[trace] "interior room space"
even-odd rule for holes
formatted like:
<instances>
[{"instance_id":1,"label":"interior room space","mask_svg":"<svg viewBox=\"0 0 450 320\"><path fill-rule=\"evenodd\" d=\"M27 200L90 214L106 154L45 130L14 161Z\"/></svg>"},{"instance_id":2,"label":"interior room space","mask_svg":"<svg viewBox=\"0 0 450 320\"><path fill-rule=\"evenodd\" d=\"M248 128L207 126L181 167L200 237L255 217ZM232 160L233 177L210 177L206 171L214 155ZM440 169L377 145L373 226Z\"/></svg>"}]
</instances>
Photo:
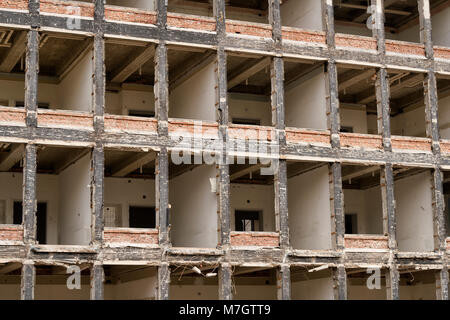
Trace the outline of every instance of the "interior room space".
<instances>
[{"instance_id":1,"label":"interior room space","mask_svg":"<svg viewBox=\"0 0 450 320\"><path fill-rule=\"evenodd\" d=\"M432 36L433 42L435 46L439 46L450 47L450 36L447 25L450 18L450 6L448 6L448 2L446 1L431 0L430 3L433 6L435 2L440 3L439 5L435 6L433 10L431 10L432 32Z\"/></svg>"},{"instance_id":2,"label":"interior room space","mask_svg":"<svg viewBox=\"0 0 450 320\"><path fill-rule=\"evenodd\" d=\"M157 155L155 151L149 151L143 152L109 149L105 151L104 213L105 227L107 231L110 228L115 229L120 228L143 229L155 229L157 225L157 217L155 207L155 162Z\"/></svg>"},{"instance_id":3,"label":"interior room space","mask_svg":"<svg viewBox=\"0 0 450 320\"><path fill-rule=\"evenodd\" d=\"M229 113L229 121L234 124L243 125L268 126L272 126L271 101L271 73L270 69L271 61L271 57L251 56L236 56L229 54L227 61L228 97Z\"/></svg>"},{"instance_id":4,"label":"interior room space","mask_svg":"<svg viewBox=\"0 0 450 320\"><path fill-rule=\"evenodd\" d=\"M347 295L348 300L387 300L386 276L389 270L378 268L352 268L350 269L346 269L347 279Z\"/></svg>"},{"instance_id":5,"label":"interior room space","mask_svg":"<svg viewBox=\"0 0 450 320\"><path fill-rule=\"evenodd\" d=\"M340 108L341 132L365 134L378 134L377 125L377 106L375 86L376 78L376 69L362 66L338 64L338 85Z\"/></svg>"},{"instance_id":6,"label":"interior room space","mask_svg":"<svg viewBox=\"0 0 450 320\"><path fill-rule=\"evenodd\" d=\"M37 171L36 188L38 205L37 210L37 235L39 244L78 245L89 245L91 238L91 220L92 216L91 201L91 149L85 148L39 146L37 153Z\"/></svg>"},{"instance_id":7,"label":"interior room space","mask_svg":"<svg viewBox=\"0 0 450 320\"><path fill-rule=\"evenodd\" d=\"M315 267L297 266L291 266L291 296L292 300L334 300L334 295L333 282L331 270L322 266Z\"/></svg>"},{"instance_id":8,"label":"interior room space","mask_svg":"<svg viewBox=\"0 0 450 320\"><path fill-rule=\"evenodd\" d=\"M323 25L322 12L322 5L320 1L314 0L291 0L287 1L282 1L280 9L281 19L282 25L288 27L293 27L297 28L313 30L318 31L324 31Z\"/></svg>"},{"instance_id":9,"label":"interior room space","mask_svg":"<svg viewBox=\"0 0 450 320\"><path fill-rule=\"evenodd\" d=\"M237 20L247 22L267 24L269 23L268 8L268 0L230 0L225 2L226 18L232 20ZM198 1L207 2L207 0L196 0Z\"/></svg>"},{"instance_id":10,"label":"interior room space","mask_svg":"<svg viewBox=\"0 0 450 320\"><path fill-rule=\"evenodd\" d=\"M444 212L446 219L446 224L447 236L449 239L450 235L450 171L443 171L443 186L444 196L443 194L445 205Z\"/></svg>"},{"instance_id":11,"label":"interior room space","mask_svg":"<svg viewBox=\"0 0 450 320\"><path fill-rule=\"evenodd\" d=\"M433 216L432 207L432 172L428 169L422 169L402 167L394 167L394 191L396 210L397 240L399 251L418 252L430 252L434 250Z\"/></svg>"},{"instance_id":12,"label":"interior room space","mask_svg":"<svg viewBox=\"0 0 450 320\"><path fill-rule=\"evenodd\" d=\"M154 118L155 114L154 82L155 74L155 44L151 43L108 38L105 45L105 57L106 79L107 84L106 91L106 108L105 112L109 114L137 117Z\"/></svg>"},{"instance_id":13,"label":"interior room space","mask_svg":"<svg viewBox=\"0 0 450 320\"><path fill-rule=\"evenodd\" d=\"M413 268L409 269L407 268L403 268L399 270L400 275L399 288L399 296L401 300L436 300L436 270L418 270Z\"/></svg>"},{"instance_id":14,"label":"interior room space","mask_svg":"<svg viewBox=\"0 0 450 320\"><path fill-rule=\"evenodd\" d=\"M380 166L350 165L342 165L342 181L344 196L345 230L346 235L357 234L363 235L367 234L376 235L383 235L383 224L382 201L382 196L380 184Z\"/></svg>"},{"instance_id":15,"label":"interior room space","mask_svg":"<svg viewBox=\"0 0 450 320\"><path fill-rule=\"evenodd\" d=\"M450 139L450 78L443 78L437 77L438 102L438 120L440 131L440 135L442 139Z\"/></svg>"},{"instance_id":16,"label":"interior room space","mask_svg":"<svg viewBox=\"0 0 450 320\"><path fill-rule=\"evenodd\" d=\"M20 300L21 294L21 272L22 264L17 262L7 262L3 263L0 263L0 300Z\"/></svg>"},{"instance_id":17,"label":"interior room space","mask_svg":"<svg viewBox=\"0 0 450 320\"><path fill-rule=\"evenodd\" d=\"M175 46L171 46L168 51L169 81L169 118L200 120L207 121L216 122L217 118L216 111L216 71L216 52L202 48Z\"/></svg>"},{"instance_id":18,"label":"interior room space","mask_svg":"<svg viewBox=\"0 0 450 320\"><path fill-rule=\"evenodd\" d=\"M230 165L230 190L231 228L232 232L231 239L231 244L235 246L279 246L279 236L276 231L275 222L275 211L274 207L275 203L274 178L273 174L267 174L268 164L263 164L255 159L241 158Z\"/></svg>"},{"instance_id":19,"label":"interior room space","mask_svg":"<svg viewBox=\"0 0 450 320\"><path fill-rule=\"evenodd\" d=\"M156 9L155 1L149 0L106 0L106 4L109 5L125 7L129 7L139 9L151 11L155 11Z\"/></svg>"},{"instance_id":20,"label":"interior room space","mask_svg":"<svg viewBox=\"0 0 450 320\"><path fill-rule=\"evenodd\" d=\"M218 243L218 234L217 179L217 170L215 165L211 165L204 163L202 159L195 159L191 156L187 157L185 161L179 161L180 153L176 154L173 151L169 158L169 194L170 214L169 218L171 242L174 247L216 248Z\"/></svg>"},{"instance_id":21,"label":"interior room space","mask_svg":"<svg viewBox=\"0 0 450 320\"><path fill-rule=\"evenodd\" d=\"M384 1L385 21L384 27L385 31L386 39L420 43L420 32L418 4L417 0L394 0L390 1ZM371 26L372 21L371 14L373 12L370 6L370 2L354 0L334 0L335 28L337 33L342 33L372 37L372 30L367 26ZM436 20L445 18L445 14L439 14L442 10L446 9L446 0L430 0L430 9L432 16L436 15ZM442 34L443 30L439 30L432 32L438 36ZM440 25L445 29L445 23ZM436 29L440 28L436 23Z\"/></svg>"},{"instance_id":22,"label":"interior room space","mask_svg":"<svg viewBox=\"0 0 450 320\"><path fill-rule=\"evenodd\" d=\"M331 206L329 167L328 163L295 161L288 161L287 170L288 184L288 200L289 222L289 229L296 232L290 232L290 243L293 249L314 250L327 250L332 248Z\"/></svg>"},{"instance_id":23,"label":"interior room space","mask_svg":"<svg viewBox=\"0 0 450 320\"><path fill-rule=\"evenodd\" d=\"M157 267L142 265L104 265L105 281L104 288L105 300L156 300L157 294Z\"/></svg>"},{"instance_id":24,"label":"interior room space","mask_svg":"<svg viewBox=\"0 0 450 320\"><path fill-rule=\"evenodd\" d=\"M206 0L183 1L173 0L168 0L168 5L167 9L169 13L173 13L187 15L193 15L198 16L209 17L214 18L214 12L213 3Z\"/></svg>"},{"instance_id":25,"label":"interior room space","mask_svg":"<svg viewBox=\"0 0 450 320\"><path fill-rule=\"evenodd\" d=\"M286 127L302 128L324 130L328 129L327 118L327 90L325 65L320 61L291 59L285 59L284 65L285 109Z\"/></svg>"},{"instance_id":26,"label":"interior room space","mask_svg":"<svg viewBox=\"0 0 450 320\"><path fill-rule=\"evenodd\" d=\"M205 265L205 266L180 266L171 266L170 292L169 297L172 300L218 300L219 289L218 282L218 266Z\"/></svg>"},{"instance_id":27,"label":"interior room space","mask_svg":"<svg viewBox=\"0 0 450 320\"><path fill-rule=\"evenodd\" d=\"M233 270L232 280L233 286L233 300L277 300L277 269L270 267L239 267L235 266Z\"/></svg>"}]
</instances>

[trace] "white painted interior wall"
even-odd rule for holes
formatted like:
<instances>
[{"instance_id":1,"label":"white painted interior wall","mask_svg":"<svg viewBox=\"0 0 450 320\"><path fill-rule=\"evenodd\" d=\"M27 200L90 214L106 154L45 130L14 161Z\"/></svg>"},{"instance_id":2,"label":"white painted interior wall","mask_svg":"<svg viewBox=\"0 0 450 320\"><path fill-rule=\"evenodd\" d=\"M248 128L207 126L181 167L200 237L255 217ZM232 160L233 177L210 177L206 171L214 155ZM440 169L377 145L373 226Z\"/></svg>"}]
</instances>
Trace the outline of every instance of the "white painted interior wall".
<instances>
[{"instance_id":1,"label":"white painted interior wall","mask_svg":"<svg viewBox=\"0 0 450 320\"><path fill-rule=\"evenodd\" d=\"M108 0L105 2L109 5L124 6L136 8L141 9L151 10L154 11L155 9L155 5L154 1L150 0Z\"/></svg>"},{"instance_id":2,"label":"white painted interior wall","mask_svg":"<svg viewBox=\"0 0 450 320\"><path fill-rule=\"evenodd\" d=\"M281 20L283 26L295 27L299 28L315 30L324 30L323 26L321 1L313 0L298 0L294 1L289 1L281 4Z\"/></svg>"},{"instance_id":3,"label":"white painted interior wall","mask_svg":"<svg viewBox=\"0 0 450 320\"><path fill-rule=\"evenodd\" d=\"M215 92L215 64L214 61L199 71L172 91L169 96L169 117L174 118L180 118L212 121L216 121Z\"/></svg>"},{"instance_id":4,"label":"white painted interior wall","mask_svg":"<svg viewBox=\"0 0 450 320\"><path fill-rule=\"evenodd\" d=\"M296 249L331 249L331 212L329 186L328 166L321 167L303 174L288 179L288 201L289 219L290 239L292 247Z\"/></svg>"},{"instance_id":5,"label":"white painted interior wall","mask_svg":"<svg viewBox=\"0 0 450 320\"><path fill-rule=\"evenodd\" d=\"M174 247L192 247L215 248L218 242L218 236L217 229L218 225L217 206L217 200L216 193L211 190L210 178L216 179L216 168L212 165L204 165L196 167L192 170L174 178L169 183L169 198L171 206L171 239Z\"/></svg>"},{"instance_id":6,"label":"white painted interior wall","mask_svg":"<svg viewBox=\"0 0 450 320\"><path fill-rule=\"evenodd\" d=\"M425 114L425 107L423 106L407 112L391 117L391 131L392 135L414 136L421 137L426 137L425 129L426 131Z\"/></svg>"},{"instance_id":7,"label":"white painted interior wall","mask_svg":"<svg viewBox=\"0 0 450 320\"><path fill-rule=\"evenodd\" d=\"M262 127L263 126L271 126L271 103L269 99L255 95L240 94L232 93L228 95L229 113L230 123L234 118L241 119L246 119L259 120Z\"/></svg>"},{"instance_id":8,"label":"white painted interior wall","mask_svg":"<svg viewBox=\"0 0 450 320\"><path fill-rule=\"evenodd\" d=\"M90 187L91 181L90 172L90 153L59 174L59 198L58 243L64 245L89 245L91 238L91 210L90 201L91 191Z\"/></svg>"},{"instance_id":9,"label":"white painted interior wall","mask_svg":"<svg viewBox=\"0 0 450 320\"><path fill-rule=\"evenodd\" d=\"M106 177L105 181L104 198L105 206L120 206L122 227L129 227L129 206L142 206L155 207L155 180L151 179L140 179L116 178Z\"/></svg>"},{"instance_id":10,"label":"white painted interior wall","mask_svg":"<svg viewBox=\"0 0 450 320\"><path fill-rule=\"evenodd\" d=\"M400 300L436 300L436 287L435 283L421 283L414 285L410 286L402 285L399 286L399 292Z\"/></svg>"},{"instance_id":11,"label":"white painted interior wall","mask_svg":"<svg viewBox=\"0 0 450 320\"><path fill-rule=\"evenodd\" d=\"M16 104L16 102L24 102L25 92L25 86L24 81L20 81L0 80L0 101L9 101L6 105L2 103L3 106L7 106L14 107ZM40 83L38 86L38 103L48 103L51 109L58 108L59 103L58 86L54 84L44 84Z\"/></svg>"},{"instance_id":12,"label":"white painted interior wall","mask_svg":"<svg viewBox=\"0 0 450 320\"><path fill-rule=\"evenodd\" d=\"M344 212L347 214L357 214L357 228L358 234L383 234L382 205L381 192L380 187L375 187L363 190L349 189L344 189Z\"/></svg>"},{"instance_id":13,"label":"white painted interior wall","mask_svg":"<svg viewBox=\"0 0 450 320\"><path fill-rule=\"evenodd\" d=\"M438 100L438 115L440 131L441 138L446 139L450 139L450 96L446 97Z\"/></svg>"},{"instance_id":14,"label":"white painted interior wall","mask_svg":"<svg viewBox=\"0 0 450 320\"><path fill-rule=\"evenodd\" d=\"M303 281L295 281L291 283L291 296L292 300L334 300L334 295L333 282L331 277L325 277L327 278L314 279Z\"/></svg>"},{"instance_id":15,"label":"white painted interior wall","mask_svg":"<svg viewBox=\"0 0 450 320\"><path fill-rule=\"evenodd\" d=\"M341 105L340 112L341 122L341 126L352 127L354 133L368 134L368 119L366 109L365 107L359 108L352 108L346 107Z\"/></svg>"},{"instance_id":16,"label":"white painted interior wall","mask_svg":"<svg viewBox=\"0 0 450 320\"><path fill-rule=\"evenodd\" d=\"M348 292L347 299L350 300L387 300L387 290L384 284L381 285L380 289L376 289L370 290L365 283L363 284L351 284L349 280L347 283L347 294Z\"/></svg>"},{"instance_id":17,"label":"white painted interior wall","mask_svg":"<svg viewBox=\"0 0 450 320\"><path fill-rule=\"evenodd\" d=\"M397 233L397 238L398 246L400 251L410 251L414 252L423 251L433 251L434 247L433 238L433 223L431 185L431 172L427 171L419 174L395 181L394 184L394 190L396 205Z\"/></svg>"},{"instance_id":18,"label":"white painted interior wall","mask_svg":"<svg viewBox=\"0 0 450 320\"><path fill-rule=\"evenodd\" d=\"M448 7L436 14L432 15L431 19L432 21L432 37L434 45L450 47L450 34L448 28L448 23L450 20L450 7Z\"/></svg>"},{"instance_id":19,"label":"white painted interior wall","mask_svg":"<svg viewBox=\"0 0 450 320\"><path fill-rule=\"evenodd\" d=\"M231 184L230 198L231 216L231 221L230 221L232 230L235 230L235 210L255 210L263 212L263 223L264 229L259 231L275 231L274 199L274 189L273 185L266 186L266 185Z\"/></svg>"},{"instance_id":20,"label":"white painted interior wall","mask_svg":"<svg viewBox=\"0 0 450 320\"><path fill-rule=\"evenodd\" d=\"M323 129L328 129L326 110L326 89L325 74L322 68L319 68L303 77L289 87L286 87L285 98L286 126L289 127Z\"/></svg>"}]
</instances>

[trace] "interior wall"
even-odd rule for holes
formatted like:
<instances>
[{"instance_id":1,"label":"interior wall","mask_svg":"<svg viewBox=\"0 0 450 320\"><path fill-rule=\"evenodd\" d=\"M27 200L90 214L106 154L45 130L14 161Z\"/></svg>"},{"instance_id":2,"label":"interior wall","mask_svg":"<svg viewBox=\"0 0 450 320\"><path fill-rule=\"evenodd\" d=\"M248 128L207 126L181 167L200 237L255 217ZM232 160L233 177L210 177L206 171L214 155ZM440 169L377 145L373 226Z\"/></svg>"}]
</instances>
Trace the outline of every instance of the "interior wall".
<instances>
[{"instance_id":1,"label":"interior wall","mask_svg":"<svg viewBox=\"0 0 450 320\"><path fill-rule=\"evenodd\" d=\"M370 290L365 283L360 285L352 284L348 283L348 288L347 292L348 294L347 299L350 300L387 300L387 290L384 284L380 286L380 289L376 289Z\"/></svg>"},{"instance_id":2,"label":"interior wall","mask_svg":"<svg viewBox=\"0 0 450 320\"><path fill-rule=\"evenodd\" d=\"M90 204L91 194L90 184L91 184L90 154L88 154L59 174L59 188L60 192L59 211L59 219L58 224L59 228L58 243L64 245L89 245L91 237L91 208Z\"/></svg>"},{"instance_id":3,"label":"interior wall","mask_svg":"<svg viewBox=\"0 0 450 320\"><path fill-rule=\"evenodd\" d=\"M326 278L314 279L303 281L297 281L291 282L291 296L292 300L334 300L334 295L333 282L331 276Z\"/></svg>"},{"instance_id":4,"label":"interior wall","mask_svg":"<svg viewBox=\"0 0 450 320\"><path fill-rule=\"evenodd\" d=\"M431 20L432 18L432 37L434 45L441 46L445 46L450 47L450 34L448 31L448 23L450 20L450 7L449 7L436 14L432 15Z\"/></svg>"},{"instance_id":5,"label":"interior wall","mask_svg":"<svg viewBox=\"0 0 450 320\"><path fill-rule=\"evenodd\" d=\"M392 135L414 136L418 137L422 137L426 136L425 132L426 128L425 117L425 108L424 106L417 108L410 111L407 111L398 115L391 117L391 129Z\"/></svg>"},{"instance_id":6,"label":"interior wall","mask_svg":"<svg viewBox=\"0 0 450 320\"><path fill-rule=\"evenodd\" d=\"M323 31L322 12L322 8L321 1L313 0L299 0L295 1L289 1L281 4L281 20L283 26L295 27L314 30L318 30Z\"/></svg>"},{"instance_id":7,"label":"interior wall","mask_svg":"<svg viewBox=\"0 0 450 320\"><path fill-rule=\"evenodd\" d=\"M428 171L398 180L394 182L394 190L396 205L397 233L397 238L398 246L400 251L433 251L434 247L433 238L433 223L431 185L431 173Z\"/></svg>"},{"instance_id":8,"label":"interior wall","mask_svg":"<svg viewBox=\"0 0 450 320\"><path fill-rule=\"evenodd\" d=\"M0 91L0 100L3 106L7 106L14 107L16 102L24 102L25 96L25 85L24 81L16 81L0 80L0 87L2 88ZM58 86L54 84L47 84L39 83L38 86L38 103L48 103L52 109L57 108L59 103Z\"/></svg>"},{"instance_id":9,"label":"interior wall","mask_svg":"<svg viewBox=\"0 0 450 320\"><path fill-rule=\"evenodd\" d=\"M296 231L290 233L290 239L292 247L296 249L331 249L331 214L329 184L329 176L328 167L326 165L303 174L288 179L288 199L289 221L289 228Z\"/></svg>"},{"instance_id":10,"label":"interior wall","mask_svg":"<svg viewBox=\"0 0 450 320\"><path fill-rule=\"evenodd\" d=\"M65 77L58 86L59 97L60 97L59 109L72 110L91 112L92 110L92 99L93 77L92 78L93 70L93 51L89 50L81 60Z\"/></svg>"},{"instance_id":11,"label":"interior wall","mask_svg":"<svg viewBox=\"0 0 450 320\"><path fill-rule=\"evenodd\" d=\"M428 283L424 284L418 284L409 286L405 285L399 285L399 294L400 300L436 300L436 287L435 283Z\"/></svg>"},{"instance_id":12,"label":"interior wall","mask_svg":"<svg viewBox=\"0 0 450 320\"><path fill-rule=\"evenodd\" d=\"M216 179L216 169L214 165L203 165L197 167L192 170L174 178L169 183L169 196L171 207L171 226L172 224L171 236L172 242L174 247L191 247L216 248L218 241L218 233L217 198L216 193L211 190L211 184L210 179Z\"/></svg>"},{"instance_id":13,"label":"interior wall","mask_svg":"<svg viewBox=\"0 0 450 320\"><path fill-rule=\"evenodd\" d=\"M438 100L438 119L440 130L440 132L441 138L446 139L450 139L450 96L449 96L442 99Z\"/></svg>"},{"instance_id":14,"label":"interior wall","mask_svg":"<svg viewBox=\"0 0 450 320\"><path fill-rule=\"evenodd\" d=\"M155 5L154 1L150 0L106 0L107 4L110 5L124 6L142 9L150 10L154 11L155 9Z\"/></svg>"},{"instance_id":15,"label":"interior wall","mask_svg":"<svg viewBox=\"0 0 450 320\"><path fill-rule=\"evenodd\" d=\"M259 231L275 231L274 199L274 189L273 185L257 185L235 184L231 184L230 198L231 214L231 229L235 231L235 210L253 210L262 211L263 215L263 223L264 229Z\"/></svg>"},{"instance_id":16,"label":"interior wall","mask_svg":"<svg viewBox=\"0 0 450 320\"><path fill-rule=\"evenodd\" d=\"M36 183L37 191L37 202L47 202L47 232L46 236L48 244L57 244L58 205L59 199L58 177L53 175L46 175L38 174ZM0 200L6 200L6 221L9 225L13 223L13 207L14 201L22 201L22 191L23 177L22 173L17 173L1 172L0 177Z\"/></svg>"},{"instance_id":17,"label":"interior wall","mask_svg":"<svg viewBox=\"0 0 450 320\"><path fill-rule=\"evenodd\" d=\"M382 215L382 206L381 191L379 187L375 187L364 190L348 189L344 189L344 210L346 214L357 214L357 226L358 234L383 234Z\"/></svg>"},{"instance_id":18,"label":"interior wall","mask_svg":"<svg viewBox=\"0 0 450 320\"><path fill-rule=\"evenodd\" d=\"M354 133L368 134L367 114L365 107L356 109L352 108L348 108L341 106L340 110L341 122L341 126L352 127Z\"/></svg>"},{"instance_id":19,"label":"interior wall","mask_svg":"<svg viewBox=\"0 0 450 320\"><path fill-rule=\"evenodd\" d=\"M327 129L326 96L326 75L322 68L319 68L300 79L295 83L287 87L285 93L286 126L289 127L308 128L319 129Z\"/></svg>"},{"instance_id":20,"label":"interior wall","mask_svg":"<svg viewBox=\"0 0 450 320\"><path fill-rule=\"evenodd\" d=\"M230 123L233 118L242 119L248 119L259 120L261 126L271 126L271 103L269 99L255 95L239 94L233 93L228 95L229 113Z\"/></svg>"},{"instance_id":21,"label":"interior wall","mask_svg":"<svg viewBox=\"0 0 450 320\"><path fill-rule=\"evenodd\" d=\"M105 284L105 300L152 300L156 299L157 295L157 276L152 276L141 279L114 284Z\"/></svg>"},{"instance_id":22,"label":"interior wall","mask_svg":"<svg viewBox=\"0 0 450 320\"><path fill-rule=\"evenodd\" d=\"M170 93L169 100L170 107L169 110L169 116L172 118L182 118L199 120L216 121L216 112L215 101L216 97L215 90L215 64L214 61L196 73L189 79L181 84Z\"/></svg>"},{"instance_id":23,"label":"interior wall","mask_svg":"<svg viewBox=\"0 0 450 320\"><path fill-rule=\"evenodd\" d=\"M105 179L104 200L105 206L120 206L122 215L122 227L129 227L129 206L144 206L155 207L155 180L151 179L140 179L118 178L107 177Z\"/></svg>"}]
</instances>

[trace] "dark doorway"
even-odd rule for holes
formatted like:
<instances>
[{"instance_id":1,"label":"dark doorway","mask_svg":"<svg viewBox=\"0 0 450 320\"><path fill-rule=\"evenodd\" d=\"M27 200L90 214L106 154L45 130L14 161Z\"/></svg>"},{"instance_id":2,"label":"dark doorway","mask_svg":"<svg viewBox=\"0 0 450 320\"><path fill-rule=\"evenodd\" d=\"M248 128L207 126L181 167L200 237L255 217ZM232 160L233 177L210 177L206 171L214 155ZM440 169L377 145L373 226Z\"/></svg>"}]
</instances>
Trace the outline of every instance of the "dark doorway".
<instances>
[{"instance_id":1,"label":"dark doorway","mask_svg":"<svg viewBox=\"0 0 450 320\"><path fill-rule=\"evenodd\" d=\"M37 210L36 214L37 220L37 231L36 238L39 244L46 244L46 228L47 222L46 224L47 203L42 202L37 204ZM15 201L13 209L13 224L22 224L23 211L22 202L20 201Z\"/></svg>"},{"instance_id":2,"label":"dark doorway","mask_svg":"<svg viewBox=\"0 0 450 320\"><path fill-rule=\"evenodd\" d=\"M129 224L130 228L156 228L156 217L155 208L153 207L129 206Z\"/></svg>"},{"instance_id":3,"label":"dark doorway","mask_svg":"<svg viewBox=\"0 0 450 320\"><path fill-rule=\"evenodd\" d=\"M260 227L261 226L262 226L260 219L260 212L258 211L242 211L236 210L235 213L235 225L236 231L262 231Z\"/></svg>"},{"instance_id":4,"label":"dark doorway","mask_svg":"<svg viewBox=\"0 0 450 320\"><path fill-rule=\"evenodd\" d=\"M357 234L357 215L355 214L345 214L345 233L348 234Z\"/></svg>"}]
</instances>

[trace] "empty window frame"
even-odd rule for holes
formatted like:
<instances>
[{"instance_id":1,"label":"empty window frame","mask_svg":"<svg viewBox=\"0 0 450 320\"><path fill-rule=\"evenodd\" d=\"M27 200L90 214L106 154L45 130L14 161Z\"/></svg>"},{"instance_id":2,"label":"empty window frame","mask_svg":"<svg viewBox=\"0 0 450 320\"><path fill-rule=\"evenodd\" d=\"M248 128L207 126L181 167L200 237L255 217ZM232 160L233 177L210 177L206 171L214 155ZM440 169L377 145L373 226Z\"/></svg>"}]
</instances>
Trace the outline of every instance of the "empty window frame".
<instances>
[{"instance_id":1,"label":"empty window frame","mask_svg":"<svg viewBox=\"0 0 450 320\"><path fill-rule=\"evenodd\" d=\"M260 211L250 211L236 210L235 213L235 225L236 231L244 231L248 232L261 231L263 226L262 221L262 215Z\"/></svg>"}]
</instances>

